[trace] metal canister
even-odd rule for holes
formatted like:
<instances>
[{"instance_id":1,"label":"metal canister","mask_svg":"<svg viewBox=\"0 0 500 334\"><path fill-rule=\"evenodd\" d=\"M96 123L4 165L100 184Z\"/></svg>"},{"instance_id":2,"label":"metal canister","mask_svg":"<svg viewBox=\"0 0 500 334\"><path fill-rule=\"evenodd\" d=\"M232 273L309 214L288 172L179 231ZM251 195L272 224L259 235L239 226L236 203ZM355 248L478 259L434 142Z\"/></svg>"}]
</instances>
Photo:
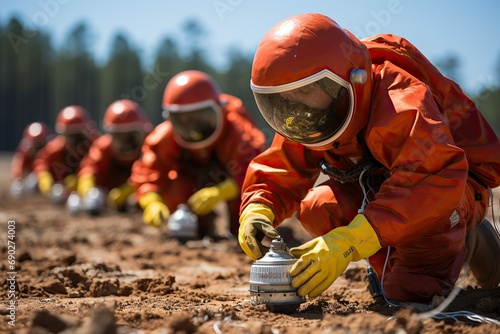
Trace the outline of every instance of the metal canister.
<instances>
[{"instance_id":1,"label":"metal canister","mask_svg":"<svg viewBox=\"0 0 500 334\"><path fill-rule=\"evenodd\" d=\"M67 190L65 186L63 184L59 183L55 183L51 188L50 195L50 199L53 203L60 204L64 204L66 200L69 195Z\"/></svg>"},{"instance_id":2,"label":"metal canister","mask_svg":"<svg viewBox=\"0 0 500 334\"><path fill-rule=\"evenodd\" d=\"M71 192L67 200L66 201L66 207L68 211L72 214L79 214L82 209L82 200L79 194L75 191Z\"/></svg>"},{"instance_id":3,"label":"metal canister","mask_svg":"<svg viewBox=\"0 0 500 334\"><path fill-rule=\"evenodd\" d=\"M88 192L83 199L83 209L88 213L92 215L97 215L101 214L104 210L106 206L106 195L105 191L97 187L92 187Z\"/></svg>"},{"instance_id":4,"label":"metal canister","mask_svg":"<svg viewBox=\"0 0 500 334\"><path fill-rule=\"evenodd\" d=\"M11 183L10 192L10 196L14 198L18 198L22 196L24 192L24 182L21 180L15 180Z\"/></svg>"},{"instance_id":5,"label":"metal canister","mask_svg":"<svg viewBox=\"0 0 500 334\"><path fill-rule=\"evenodd\" d=\"M296 288L292 287L291 282L292 279L289 273L291 267L297 261L288 252L287 246L280 236L272 241L270 249L264 256L253 264L250 271L250 290L251 300L254 305L259 304L266 304L269 311L277 313L294 313L302 302L306 301L305 297L299 295Z\"/></svg>"},{"instance_id":6,"label":"metal canister","mask_svg":"<svg viewBox=\"0 0 500 334\"><path fill-rule=\"evenodd\" d=\"M169 237L178 239L182 241L197 239L199 238L198 216L190 210L186 204L180 204L177 208L169 217L167 223L167 232Z\"/></svg>"}]
</instances>

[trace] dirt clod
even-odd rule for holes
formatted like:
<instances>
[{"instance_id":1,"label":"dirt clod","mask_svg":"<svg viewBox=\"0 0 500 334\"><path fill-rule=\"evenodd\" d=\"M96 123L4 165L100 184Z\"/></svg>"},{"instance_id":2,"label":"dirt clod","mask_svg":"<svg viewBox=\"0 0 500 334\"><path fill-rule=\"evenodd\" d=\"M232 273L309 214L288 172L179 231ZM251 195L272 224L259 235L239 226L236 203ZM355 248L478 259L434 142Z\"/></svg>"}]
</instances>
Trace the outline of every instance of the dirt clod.
<instances>
[{"instance_id":1,"label":"dirt clod","mask_svg":"<svg viewBox=\"0 0 500 334\"><path fill-rule=\"evenodd\" d=\"M0 236L4 236L9 220L16 220L16 241L15 329L8 324L10 314L8 293L10 285L4 280L0 282L0 333L17 334L59 333L68 334L140 333L148 334L171 333L202 333L254 334L283 333L289 334L310 333L424 333L429 334L448 333L499 333L500 325L481 323L462 317L446 320L415 318L415 309L389 306L382 301L374 301L369 292L364 261L352 263L341 277L319 297L307 300L291 313L274 312L264 305L251 305L249 289L249 275L252 262L243 252L234 238L221 240L203 240L181 243L166 237L162 230L147 226L142 221L142 213L133 209L126 212L107 211L99 216L71 215L61 206L53 204L39 194L13 200L8 194L10 157L0 156ZM462 281L463 290L445 311L469 311L496 321L500 321L500 287L487 291L479 287L471 275ZM296 220L290 219L278 228L285 241L289 240L292 247L311 239ZM7 273L7 248L0 242L0 270Z\"/></svg>"}]
</instances>

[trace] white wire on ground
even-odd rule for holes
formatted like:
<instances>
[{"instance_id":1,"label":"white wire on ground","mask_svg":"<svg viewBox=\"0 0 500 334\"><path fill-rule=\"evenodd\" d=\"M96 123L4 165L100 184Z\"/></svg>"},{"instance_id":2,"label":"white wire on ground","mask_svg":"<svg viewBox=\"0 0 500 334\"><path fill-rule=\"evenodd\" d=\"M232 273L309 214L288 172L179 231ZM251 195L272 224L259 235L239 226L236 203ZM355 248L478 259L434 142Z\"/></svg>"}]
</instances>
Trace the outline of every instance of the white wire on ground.
<instances>
[{"instance_id":1,"label":"white wire on ground","mask_svg":"<svg viewBox=\"0 0 500 334\"><path fill-rule=\"evenodd\" d=\"M432 318L437 320L452 319L456 321L460 321L459 317L464 317L472 321L483 323L491 323L500 325L500 321L486 317L481 316L471 311L467 311L443 312L458 295L462 289L455 283L455 287L445 300L435 308L427 312L417 314L415 319L421 319ZM384 300L390 307L404 307L404 306L390 302L387 298L383 286L385 272L390 253L390 245L387 248L387 253L382 272L380 283L381 293ZM360 175L358 180L364 196L360 209L358 211L359 215L363 213L366 205L369 201L368 194L363 183L363 176L366 170L363 170ZM500 237L500 231L496 225L493 206L493 194L491 188L489 188L490 201L490 205L492 209L492 224ZM464 265L467 274L469 273L468 261ZM366 260L368 268L371 266L368 257ZM369 190L373 192L373 190L368 184ZM391 316L388 320L394 319Z\"/></svg>"}]
</instances>

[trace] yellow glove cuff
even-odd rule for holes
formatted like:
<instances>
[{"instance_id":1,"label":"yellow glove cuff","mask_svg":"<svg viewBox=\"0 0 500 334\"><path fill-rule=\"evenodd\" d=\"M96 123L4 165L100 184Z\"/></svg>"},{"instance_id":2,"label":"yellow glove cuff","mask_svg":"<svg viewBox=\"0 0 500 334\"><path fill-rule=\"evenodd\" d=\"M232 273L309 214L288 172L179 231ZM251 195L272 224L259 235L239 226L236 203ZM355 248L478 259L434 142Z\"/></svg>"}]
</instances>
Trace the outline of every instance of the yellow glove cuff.
<instances>
[{"instance_id":1,"label":"yellow glove cuff","mask_svg":"<svg viewBox=\"0 0 500 334\"><path fill-rule=\"evenodd\" d=\"M268 218L271 223L275 220L275 216L272 210L267 205L260 203L250 203L245 207L240 216L240 217L239 221L241 225L244 222L248 215L256 213L257 214L261 214Z\"/></svg>"},{"instance_id":2,"label":"yellow glove cuff","mask_svg":"<svg viewBox=\"0 0 500 334\"><path fill-rule=\"evenodd\" d=\"M150 204L154 202L159 202L163 203L163 200L161 196L157 193L153 192L151 192L144 194L139 200L139 204L142 209L144 209Z\"/></svg>"},{"instance_id":3,"label":"yellow glove cuff","mask_svg":"<svg viewBox=\"0 0 500 334\"><path fill-rule=\"evenodd\" d=\"M227 179L220 183L216 186L218 188L220 195L219 195L222 200L230 200L234 199L238 196L240 195L240 188L232 178L227 178Z\"/></svg>"},{"instance_id":4,"label":"yellow glove cuff","mask_svg":"<svg viewBox=\"0 0 500 334\"><path fill-rule=\"evenodd\" d=\"M46 171L45 171L38 173L38 185L39 189L42 194L47 194L50 192L51 188L54 183L54 180L50 172Z\"/></svg>"},{"instance_id":5,"label":"yellow glove cuff","mask_svg":"<svg viewBox=\"0 0 500 334\"><path fill-rule=\"evenodd\" d=\"M379 241L378 237L375 231L371 225L363 214L358 214L351 222L346 228L346 229L350 230L349 235L352 239L352 244L355 245L355 251L353 255L352 261L358 261L373 255L382 248Z\"/></svg>"},{"instance_id":6,"label":"yellow glove cuff","mask_svg":"<svg viewBox=\"0 0 500 334\"><path fill-rule=\"evenodd\" d=\"M77 188L77 178L75 174L71 174L67 176L66 176L63 181L64 186L70 191L75 191Z\"/></svg>"},{"instance_id":7,"label":"yellow glove cuff","mask_svg":"<svg viewBox=\"0 0 500 334\"><path fill-rule=\"evenodd\" d=\"M170 211L164 203L158 201L154 201L148 205L144 210L143 215L143 219L146 224L156 227L160 227L163 221L167 220L170 214Z\"/></svg>"},{"instance_id":8,"label":"yellow glove cuff","mask_svg":"<svg viewBox=\"0 0 500 334\"><path fill-rule=\"evenodd\" d=\"M120 208L124 206L125 205L128 198L132 193L133 195L134 189L132 185L131 185L127 182L125 182L125 183L115 188L111 189L108 195L108 205L111 207Z\"/></svg>"},{"instance_id":9,"label":"yellow glove cuff","mask_svg":"<svg viewBox=\"0 0 500 334\"><path fill-rule=\"evenodd\" d=\"M119 188L123 194L127 197L134 193L134 187L130 184L127 182L125 182L125 183L119 186Z\"/></svg>"},{"instance_id":10,"label":"yellow glove cuff","mask_svg":"<svg viewBox=\"0 0 500 334\"><path fill-rule=\"evenodd\" d=\"M87 174L89 175L84 175L79 178L77 182L77 191L80 196L84 197L88 192L91 188L95 186L95 179L94 175Z\"/></svg>"}]
</instances>

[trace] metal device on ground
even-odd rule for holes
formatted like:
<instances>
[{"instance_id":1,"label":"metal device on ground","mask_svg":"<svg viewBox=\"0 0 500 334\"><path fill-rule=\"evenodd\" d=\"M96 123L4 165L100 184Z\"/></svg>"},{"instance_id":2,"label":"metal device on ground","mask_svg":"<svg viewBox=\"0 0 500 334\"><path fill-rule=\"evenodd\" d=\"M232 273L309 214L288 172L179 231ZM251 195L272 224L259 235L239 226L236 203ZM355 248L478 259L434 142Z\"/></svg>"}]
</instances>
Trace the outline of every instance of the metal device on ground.
<instances>
[{"instance_id":1,"label":"metal device on ground","mask_svg":"<svg viewBox=\"0 0 500 334\"><path fill-rule=\"evenodd\" d=\"M57 204L61 204L65 203L66 200L69 195L67 190L66 188L63 184L59 183L55 183L51 188L50 195L50 199L53 203Z\"/></svg>"},{"instance_id":2,"label":"metal device on ground","mask_svg":"<svg viewBox=\"0 0 500 334\"><path fill-rule=\"evenodd\" d=\"M198 216L190 210L186 204L180 204L177 208L169 217L167 221L167 232L169 237L179 239L177 240L184 241L198 239L199 235Z\"/></svg>"},{"instance_id":3,"label":"metal device on ground","mask_svg":"<svg viewBox=\"0 0 500 334\"><path fill-rule=\"evenodd\" d=\"M105 209L106 205L106 192L98 187L92 187L88 192L82 199L82 204L83 210L92 215L98 215L102 213Z\"/></svg>"},{"instance_id":4,"label":"metal device on ground","mask_svg":"<svg viewBox=\"0 0 500 334\"><path fill-rule=\"evenodd\" d=\"M99 215L105 210L106 206L106 199L107 195L105 191L97 187L92 187L84 197L82 197L75 191L71 192L66 201L66 209L72 214L78 214L83 212L87 213L91 215Z\"/></svg>"},{"instance_id":5,"label":"metal device on ground","mask_svg":"<svg viewBox=\"0 0 500 334\"><path fill-rule=\"evenodd\" d=\"M11 197L16 198L26 195L32 194L37 191L38 179L34 173L30 173L22 180L14 180L11 185L10 189L10 193Z\"/></svg>"},{"instance_id":6,"label":"metal device on ground","mask_svg":"<svg viewBox=\"0 0 500 334\"><path fill-rule=\"evenodd\" d=\"M284 313L288 314L293 313L297 310L300 304L306 301L305 297L299 295L296 288L292 287L291 282L292 279L289 273L290 269L297 259L293 258L288 252L287 246L281 237L272 240L270 249L262 258L258 260L251 266L250 275L250 290L251 300L254 305L261 304L266 304L269 311L276 313Z\"/></svg>"},{"instance_id":7,"label":"metal device on ground","mask_svg":"<svg viewBox=\"0 0 500 334\"><path fill-rule=\"evenodd\" d=\"M80 196L76 191L72 191L69 195L65 205L67 210L72 214L78 214L82 209L82 201Z\"/></svg>"}]
</instances>

